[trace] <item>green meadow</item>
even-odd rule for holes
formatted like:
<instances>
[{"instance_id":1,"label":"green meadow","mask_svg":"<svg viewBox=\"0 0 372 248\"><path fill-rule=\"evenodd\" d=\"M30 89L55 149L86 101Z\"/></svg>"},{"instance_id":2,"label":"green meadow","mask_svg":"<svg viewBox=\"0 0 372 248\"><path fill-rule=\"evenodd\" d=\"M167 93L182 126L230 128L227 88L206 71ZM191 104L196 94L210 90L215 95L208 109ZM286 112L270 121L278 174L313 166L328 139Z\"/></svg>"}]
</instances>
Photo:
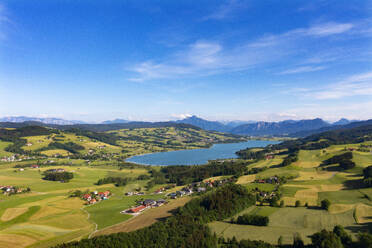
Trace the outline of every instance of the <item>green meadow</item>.
<instances>
[{"instance_id":1,"label":"green meadow","mask_svg":"<svg viewBox=\"0 0 372 248\"><path fill-rule=\"evenodd\" d=\"M256 206L248 208L234 217L244 214L255 214L269 217L269 226L259 226L231 224L229 219L210 223L209 226L213 232L226 238L231 238L235 236L238 240L242 239L263 240L275 244L281 235L285 244L292 244L294 234L298 232L306 243L312 242L308 236L323 229L331 230L336 225L342 225L350 233L355 236L360 231L372 231L372 189L360 187L362 169L372 164L372 153L353 150L353 161L357 165L352 169L344 171L339 170L333 171L322 170L319 166L323 161L335 155L342 154L350 148L357 149L361 144L349 144L345 145L334 145L324 149L314 150L300 150L298 160L290 165L282 168L276 168L272 166L279 163L279 157L269 160L262 160L248 166L250 167L268 167L268 169L253 175L240 176L238 183L245 185L249 189L258 189L264 191L271 191L275 186L271 184L252 183L253 179L265 178L276 175L280 176L293 177L280 187L284 207ZM328 211L319 209L320 201L327 199L331 202L331 207ZM300 201L300 207L295 207L295 201Z\"/></svg>"}]
</instances>

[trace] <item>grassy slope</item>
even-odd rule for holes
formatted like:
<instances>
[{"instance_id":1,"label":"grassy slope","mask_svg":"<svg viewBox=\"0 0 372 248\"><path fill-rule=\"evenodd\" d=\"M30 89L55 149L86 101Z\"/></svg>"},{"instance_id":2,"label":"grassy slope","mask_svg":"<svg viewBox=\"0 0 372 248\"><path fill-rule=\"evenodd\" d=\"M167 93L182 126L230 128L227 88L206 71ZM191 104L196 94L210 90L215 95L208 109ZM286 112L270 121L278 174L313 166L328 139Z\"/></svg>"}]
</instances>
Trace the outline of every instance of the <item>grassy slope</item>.
<instances>
[{"instance_id":1,"label":"grassy slope","mask_svg":"<svg viewBox=\"0 0 372 248\"><path fill-rule=\"evenodd\" d=\"M269 226L263 227L229 224L227 221L210 223L210 226L216 233L230 238L234 236L239 239L260 239L273 243L277 243L279 236L283 236L284 243L292 243L293 233L299 232L306 242L310 241L307 236L323 228L331 229L334 225L339 224L346 226L346 229L354 234L359 231L365 230L372 225L372 201L365 196L372 198L372 189L358 189L350 188L350 182L356 181L361 179L360 174L363 168L372 164L372 153L353 151L353 160L356 164L356 168L348 171L338 171L334 172L322 171L316 168L322 161L331 157L331 156L343 153L345 149L350 147L357 148L360 144L352 144L348 145L339 145L320 150L315 150L309 151L301 150L299 154L299 160L291 165L284 168L272 168L254 175L243 176L237 181L242 184L246 184L248 188L254 188L257 186L263 190L270 189L271 185L262 185L250 183L254 178L263 178L274 175L297 175L297 178L288 182L282 187L283 197L286 207L282 208L256 207L250 208L240 213L241 214L245 213L258 214L269 216L270 220ZM295 201L300 200L303 206L306 202L311 206L316 206L325 198L329 199L332 203L330 211L302 207L294 208ZM258 162L253 165L255 167L270 166L270 160L264 160Z\"/></svg>"},{"instance_id":2,"label":"grassy slope","mask_svg":"<svg viewBox=\"0 0 372 248\"><path fill-rule=\"evenodd\" d=\"M86 154L90 149L97 153L115 153L123 155L127 157L140 154L174 150L204 148L208 147L213 143L242 141L243 140L230 135L216 132L186 128L165 127L163 128L141 128L110 131L108 133L122 137L123 139L118 141L116 146L105 143L83 136L78 136L72 133L62 132L59 134L26 137L28 143L33 144L30 146L23 146L22 149L32 151L42 148L46 148L51 142L58 142L62 143L73 142L84 147L79 153ZM41 153L48 156L59 154L67 156L68 152L64 150L54 150L50 149ZM2 151L2 145L0 142L0 156Z\"/></svg>"},{"instance_id":3,"label":"grassy slope","mask_svg":"<svg viewBox=\"0 0 372 248\"><path fill-rule=\"evenodd\" d=\"M13 155L12 154L12 153L5 151L4 149L11 144L12 144L11 142L7 142L3 141L0 140L0 157L9 156Z\"/></svg>"},{"instance_id":4,"label":"grassy slope","mask_svg":"<svg viewBox=\"0 0 372 248\"><path fill-rule=\"evenodd\" d=\"M0 217L7 211L7 216L12 212L16 213L18 209L27 209L27 211L18 215L14 213L13 218L0 221L0 246L3 247L21 247L27 245L34 245L37 247L48 247L59 242L68 241L81 237L86 236L95 229L94 223L97 223L99 228L115 224L132 217L118 212L135 204L135 200L140 197L124 197L124 192L131 190L140 186L144 186L147 181L134 181L130 184L124 187L115 187L111 184L98 186L93 185L100 178L110 175L114 176L123 175L134 178L140 175L148 172L143 169L128 169L118 170L117 168L104 166L98 167L75 167L63 166L68 171L74 171L75 177L68 183L52 182L42 180L38 169L27 169L21 172L14 172L13 168L9 166L3 166L0 170L0 179L2 184L22 186L30 186L33 191L32 193L9 196L0 195ZM68 197L70 191L75 189L106 190L111 190L114 194L111 199L99 203L95 205L86 207L82 210L84 202L77 198L72 198ZM56 167L43 167L41 171ZM154 197L142 196L143 197L153 198ZM91 215L88 220L88 213ZM160 194L155 197L161 197Z\"/></svg>"}]
</instances>

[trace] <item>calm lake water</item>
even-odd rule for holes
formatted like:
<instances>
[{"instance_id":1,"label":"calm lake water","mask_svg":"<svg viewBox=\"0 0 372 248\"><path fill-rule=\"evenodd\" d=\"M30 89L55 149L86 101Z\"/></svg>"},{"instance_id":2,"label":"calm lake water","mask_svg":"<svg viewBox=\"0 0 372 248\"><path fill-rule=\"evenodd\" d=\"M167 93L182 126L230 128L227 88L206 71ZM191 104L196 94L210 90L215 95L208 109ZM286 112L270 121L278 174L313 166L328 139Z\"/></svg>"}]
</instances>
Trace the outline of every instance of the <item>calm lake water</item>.
<instances>
[{"instance_id":1,"label":"calm lake water","mask_svg":"<svg viewBox=\"0 0 372 248\"><path fill-rule=\"evenodd\" d=\"M204 164L208 162L208 160L235 158L237 157L235 153L236 151L250 147L264 147L270 144L274 144L281 143L278 141L251 140L244 142L238 143L220 144L216 144L209 148L205 149L183 150L166 152L162 152L142 155L130 157L126 161L140 164L151 165L189 165Z\"/></svg>"}]
</instances>

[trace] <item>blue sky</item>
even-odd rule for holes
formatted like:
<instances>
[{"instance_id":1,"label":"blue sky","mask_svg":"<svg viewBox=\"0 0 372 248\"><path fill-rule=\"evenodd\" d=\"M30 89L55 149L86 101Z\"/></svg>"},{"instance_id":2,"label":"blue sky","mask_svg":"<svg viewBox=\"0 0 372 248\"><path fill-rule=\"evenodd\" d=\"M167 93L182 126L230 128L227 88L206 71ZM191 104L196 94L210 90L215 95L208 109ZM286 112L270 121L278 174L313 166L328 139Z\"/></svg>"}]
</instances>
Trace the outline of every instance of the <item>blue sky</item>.
<instances>
[{"instance_id":1,"label":"blue sky","mask_svg":"<svg viewBox=\"0 0 372 248\"><path fill-rule=\"evenodd\" d=\"M20 116L56 117L94 122L116 118L157 121L181 118L191 114L214 120L263 120L272 121L320 117L331 121L343 117L354 119L372 119L372 1L355 0L315 1L190 1L176 0L150 1L41 0L37 1L21 0L2 0L0 4L0 116Z\"/></svg>"}]
</instances>

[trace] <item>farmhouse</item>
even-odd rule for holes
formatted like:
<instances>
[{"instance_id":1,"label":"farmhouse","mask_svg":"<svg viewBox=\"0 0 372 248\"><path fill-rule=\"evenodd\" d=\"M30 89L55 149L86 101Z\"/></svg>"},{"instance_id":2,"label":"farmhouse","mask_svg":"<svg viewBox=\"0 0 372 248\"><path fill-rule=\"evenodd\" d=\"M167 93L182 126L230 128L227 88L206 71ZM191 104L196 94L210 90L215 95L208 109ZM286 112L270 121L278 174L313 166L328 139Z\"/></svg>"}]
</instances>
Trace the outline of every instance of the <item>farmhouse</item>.
<instances>
[{"instance_id":1,"label":"farmhouse","mask_svg":"<svg viewBox=\"0 0 372 248\"><path fill-rule=\"evenodd\" d=\"M90 201L92 198L90 194L84 194L82 198L85 200Z\"/></svg>"},{"instance_id":2,"label":"farmhouse","mask_svg":"<svg viewBox=\"0 0 372 248\"><path fill-rule=\"evenodd\" d=\"M149 199L144 199L146 200L142 201L142 205L147 206L145 207L149 206L153 206L156 205L157 202L155 200Z\"/></svg>"},{"instance_id":3,"label":"farmhouse","mask_svg":"<svg viewBox=\"0 0 372 248\"><path fill-rule=\"evenodd\" d=\"M138 213L144 211L147 207L143 205L139 205L139 206L129 209L128 212L133 213Z\"/></svg>"}]
</instances>

